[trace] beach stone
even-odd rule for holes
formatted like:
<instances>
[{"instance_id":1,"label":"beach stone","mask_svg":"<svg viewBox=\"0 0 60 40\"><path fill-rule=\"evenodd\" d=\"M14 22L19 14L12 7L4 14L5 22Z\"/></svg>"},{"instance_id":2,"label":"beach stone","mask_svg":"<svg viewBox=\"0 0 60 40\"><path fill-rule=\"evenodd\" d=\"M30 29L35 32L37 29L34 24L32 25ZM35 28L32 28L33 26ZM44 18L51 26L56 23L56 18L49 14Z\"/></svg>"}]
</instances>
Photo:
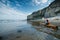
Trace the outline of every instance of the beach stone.
<instances>
[{"instance_id":1,"label":"beach stone","mask_svg":"<svg viewBox=\"0 0 60 40\"><path fill-rule=\"evenodd\" d=\"M17 36L16 38L21 38L21 36Z\"/></svg>"},{"instance_id":2,"label":"beach stone","mask_svg":"<svg viewBox=\"0 0 60 40\"><path fill-rule=\"evenodd\" d=\"M4 39L2 38L4 37L0 36L0 40Z\"/></svg>"},{"instance_id":3,"label":"beach stone","mask_svg":"<svg viewBox=\"0 0 60 40\"><path fill-rule=\"evenodd\" d=\"M22 32L22 30L18 30L17 32Z\"/></svg>"}]
</instances>

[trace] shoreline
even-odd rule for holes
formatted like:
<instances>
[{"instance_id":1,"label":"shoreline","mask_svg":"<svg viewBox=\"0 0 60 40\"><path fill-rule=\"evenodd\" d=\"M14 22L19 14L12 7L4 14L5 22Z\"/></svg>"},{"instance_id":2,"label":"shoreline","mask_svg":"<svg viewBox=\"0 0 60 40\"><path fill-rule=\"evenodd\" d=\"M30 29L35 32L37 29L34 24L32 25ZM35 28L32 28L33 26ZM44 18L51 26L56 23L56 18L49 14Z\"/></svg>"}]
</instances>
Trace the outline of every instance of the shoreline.
<instances>
[{"instance_id":1,"label":"shoreline","mask_svg":"<svg viewBox=\"0 0 60 40\"><path fill-rule=\"evenodd\" d=\"M60 39L60 20L53 20L49 22L52 24L58 26L58 30L56 31L50 28L43 26L45 25L39 24L41 23L45 24L45 20L40 20L42 21L38 20L31 20L29 21L33 23L32 24L34 27L35 28L39 31L41 31L48 34L52 35Z\"/></svg>"}]
</instances>

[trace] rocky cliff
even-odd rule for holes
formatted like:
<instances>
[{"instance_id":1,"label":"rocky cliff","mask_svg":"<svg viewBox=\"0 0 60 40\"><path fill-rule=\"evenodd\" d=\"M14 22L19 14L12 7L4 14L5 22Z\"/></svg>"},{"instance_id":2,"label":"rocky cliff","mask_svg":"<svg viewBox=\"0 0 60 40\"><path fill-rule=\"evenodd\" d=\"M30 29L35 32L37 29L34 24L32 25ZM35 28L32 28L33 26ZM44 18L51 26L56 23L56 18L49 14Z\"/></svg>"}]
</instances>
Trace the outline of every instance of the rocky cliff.
<instances>
[{"instance_id":1,"label":"rocky cliff","mask_svg":"<svg viewBox=\"0 0 60 40\"><path fill-rule=\"evenodd\" d=\"M30 15L27 16L27 20L31 20L40 19L44 17L45 18L53 17L56 16L60 16L60 1L58 0L56 0L53 2L47 7L41 10L39 10L35 12L34 12Z\"/></svg>"}]
</instances>

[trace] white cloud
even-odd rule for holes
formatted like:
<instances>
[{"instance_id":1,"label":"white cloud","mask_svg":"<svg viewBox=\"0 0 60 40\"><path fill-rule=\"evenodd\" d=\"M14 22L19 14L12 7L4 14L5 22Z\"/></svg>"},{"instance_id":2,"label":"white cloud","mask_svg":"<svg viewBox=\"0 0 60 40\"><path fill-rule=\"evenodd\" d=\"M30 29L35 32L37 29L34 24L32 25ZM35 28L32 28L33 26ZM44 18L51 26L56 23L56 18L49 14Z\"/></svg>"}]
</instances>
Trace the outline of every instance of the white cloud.
<instances>
[{"instance_id":1,"label":"white cloud","mask_svg":"<svg viewBox=\"0 0 60 40\"><path fill-rule=\"evenodd\" d=\"M0 19L20 19L21 20L26 19L28 14L24 14L24 13L18 10L12 8L8 6L7 6L4 4L0 2L1 3L0 8Z\"/></svg>"},{"instance_id":2,"label":"white cloud","mask_svg":"<svg viewBox=\"0 0 60 40\"><path fill-rule=\"evenodd\" d=\"M42 3L45 3L49 0L42 0Z\"/></svg>"},{"instance_id":3,"label":"white cloud","mask_svg":"<svg viewBox=\"0 0 60 40\"><path fill-rule=\"evenodd\" d=\"M37 5L38 5L46 3L48 0L31 0Z\"/></svg>"},{"instance_id":4,"label":"white cloud","mask_svg":"<svg viewBox=\"0 0 60 40\"><path fill-rule=\"evenodd\" d=\"M21 3L20 5L18 1L15 1L16 5L17 6L21 6Z\"/></svg>"},{"instance_id":5,"label":"white cloud","mask_svg":"<svg viewBox=\"0 0 60 40\"><path fill-rule=\"evenodd\" d=\"M38 4L42 3L38 0L36 0L34 1Z\"/></svg>"},{"instance_id":6,"label":"white cloud","mask_svg":"<svg viewBox=\"0 0 60 40\"><path fill-rule=\"evenodd\" d=\"M18 3L15 5L20 7L21 5Z\"/></svg>"},{"instance_id":7,"label":"white cloud","mask_svg":"<svg viewBox=\"0 0 60 40\"><path fill-rule=\"evenodd\" d=\"M31 0L37 5L38 5L42 2L40 0Z\"/></svg>"}]
</instances>

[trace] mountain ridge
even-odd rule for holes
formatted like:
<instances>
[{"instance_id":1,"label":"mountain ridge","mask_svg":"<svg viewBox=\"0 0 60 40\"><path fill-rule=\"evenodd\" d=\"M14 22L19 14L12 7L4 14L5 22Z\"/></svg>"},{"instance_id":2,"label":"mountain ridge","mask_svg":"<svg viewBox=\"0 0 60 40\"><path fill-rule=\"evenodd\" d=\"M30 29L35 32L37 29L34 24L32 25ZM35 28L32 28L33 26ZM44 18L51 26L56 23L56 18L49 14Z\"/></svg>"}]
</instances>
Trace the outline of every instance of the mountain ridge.
<instances>
[{"instance_id":1,"label":"mountain ridge","mask_svg":"<svg viewBox=\"0 0 60 40\"><path fill-rule=\"evenodd\" d=\"M53 17L58 16L60 15L60 1L58 0L56 0L52 2L48 7L44 8L41 10L36 11L32 13L32 14L27 16L27 20L31 20L40 19L44 17L45 18Z\"/></svg>"}]
</instances>

